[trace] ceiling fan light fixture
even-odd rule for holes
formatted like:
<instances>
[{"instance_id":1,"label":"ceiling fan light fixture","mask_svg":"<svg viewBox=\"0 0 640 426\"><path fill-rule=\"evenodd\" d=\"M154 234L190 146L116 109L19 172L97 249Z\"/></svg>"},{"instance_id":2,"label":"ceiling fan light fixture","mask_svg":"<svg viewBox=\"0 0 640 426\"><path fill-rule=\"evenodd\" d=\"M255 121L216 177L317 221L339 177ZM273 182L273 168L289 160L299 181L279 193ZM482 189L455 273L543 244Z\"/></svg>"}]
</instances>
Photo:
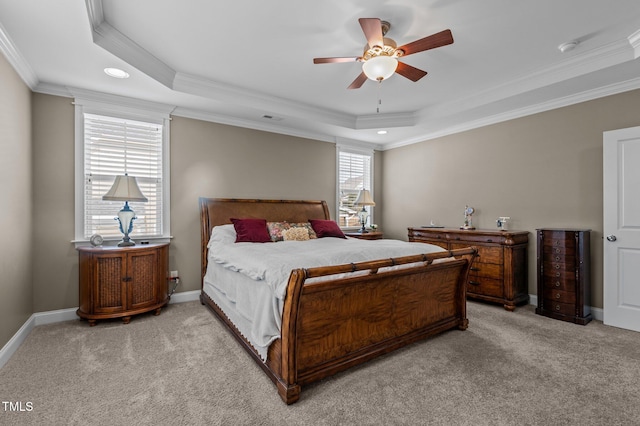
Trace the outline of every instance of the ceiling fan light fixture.
<instances>
[{"instance_id":1,"label":"ceiling fan light fixture","mask_svg":"<svg viewBox=\"0 0 640 426\"><path fill-rule=\"evenodd\" d=\"M362 69L365 75L370 79L374 81L380 81L385 80L394 74L398 65L398 61L395 57L387 56L375 56L363 63Z\"/></svg>"}]
</instances>

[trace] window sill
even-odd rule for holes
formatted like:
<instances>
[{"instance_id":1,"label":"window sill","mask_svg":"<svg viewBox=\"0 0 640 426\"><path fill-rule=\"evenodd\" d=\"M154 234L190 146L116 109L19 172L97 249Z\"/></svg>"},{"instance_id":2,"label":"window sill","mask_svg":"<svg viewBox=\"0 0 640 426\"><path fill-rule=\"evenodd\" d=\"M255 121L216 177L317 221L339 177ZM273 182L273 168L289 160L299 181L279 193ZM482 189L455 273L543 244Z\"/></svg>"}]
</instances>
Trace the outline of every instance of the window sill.
<instances>
[{"instance_id":1,"label":"window sill","mask_svg":"<svg viewBox=\"0 0 640 426\"><path fill-rule=\"evenodd\" d=\"M170 236L164 237L165 236L147 237L142 237L141 236L132 238L138 245L144 242L163 243L168 243L174 236ZM117 246L118 242L120 242L122 238L110 238L104 240L102 246ZM72 240L71 243L74 244L75 248L82 247L91 246L89 240Z\"/></svg>"}]
</instances>

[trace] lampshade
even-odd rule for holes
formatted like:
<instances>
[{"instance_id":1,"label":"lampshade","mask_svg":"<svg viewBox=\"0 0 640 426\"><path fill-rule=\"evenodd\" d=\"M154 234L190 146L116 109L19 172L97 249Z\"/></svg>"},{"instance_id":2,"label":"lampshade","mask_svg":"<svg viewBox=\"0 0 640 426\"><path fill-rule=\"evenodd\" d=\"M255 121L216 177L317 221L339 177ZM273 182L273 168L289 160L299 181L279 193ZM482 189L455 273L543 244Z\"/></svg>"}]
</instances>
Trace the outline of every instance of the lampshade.
<instances>
[{"instance_id":1,"label":"lampshade","mask_svg":"<svg viewBox=\"0 0 640 426\"><path fill-rule=\"evenodd\" d=\"M135 243L129 236L133 229L133 222L136 218L135 212L129 207L128 201L144 202L148 201L139 188L135 177L131 177L126 174L117 176L113 185L109 191L102 197L103 200L110 201L125 201L124 207L118 213L117 219L119 223L120 230L124 235L122 240L118 244L119 247L135 246Z\"/></svg>"},{"instance_id":2,"label":"lampshade","mask_svg":"<svg viewBox=\"0 0 640 426\"><path fill-rule=\"evenodd\" d=\"M375 206L375 203L369 191L370 190L362 189L359 193L357 198L354 204L357 205L367 206L367 205L371 206Z\"/></svg>"},{"instance_id":3,"label":"lampshade","mask_svg":"<svg viewBox=\"0 0 640 426\"><path fill-rule=\"evenodd\" d=\"M398 63L396 58L389 56L382 55L380 56L376 56L369 59L363 63L362 69L365 75L370 79L376 81L381 81L386 79L393 75L396 70Z\"/></svg>"},{"instance_id":4,"label":"lampshade","mask_svg":"<svg viewBox=\"0 0 640 426\"><path fill-rule=\"evenodd\" d=\"M121 175L117 176L113 185L109 191L102 197L103 200L110 201L129 201L144 202L148 201L141 191L137 183L136 178L126 174L123 176Z\"/></svg>"}]
</instances>

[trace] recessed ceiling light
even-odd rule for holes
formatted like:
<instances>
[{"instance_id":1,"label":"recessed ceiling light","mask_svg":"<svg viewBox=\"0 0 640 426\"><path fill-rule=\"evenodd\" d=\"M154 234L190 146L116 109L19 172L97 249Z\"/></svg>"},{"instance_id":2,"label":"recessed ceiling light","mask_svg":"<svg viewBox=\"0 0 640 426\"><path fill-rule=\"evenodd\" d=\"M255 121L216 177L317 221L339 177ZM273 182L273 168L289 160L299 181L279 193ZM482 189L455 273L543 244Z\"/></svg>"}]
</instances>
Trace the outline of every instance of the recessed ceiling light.
<instances>
[{"instance_id":1,"label":"recessed ceiling light","mask_svg":"<svg viewBox=\"0 0 640 426\"><path fill-rule=\"evenodd\" d=\"M558 48L562 53L568 52L574 49L578 46L579 42L580 41L574 40L572 41L566 42L559 45Z\"/></svg>"},{"instance_id":2,"label":"recessed ceiling light","mask_svg":"<svg viewBox=\"0 0 640 426\"><path fill-rule=\"evenodd\" d=\"M380 130L376 132L378 133L376 134L382 135L387 134L387 131L385 130Z\"/></svg>"},{"instance_id":3,"label":"recessed ceiling light","mask_svg":"<svg viewBox=\"0 0 640 426\"><path fill-rule=\"evenodd\" d=\"M105 68L104 71L106 74L112 77L117 78L124 79L129 78L130 74L125 71L121 69L115 68Z\"/></svg>"}]
</instances>

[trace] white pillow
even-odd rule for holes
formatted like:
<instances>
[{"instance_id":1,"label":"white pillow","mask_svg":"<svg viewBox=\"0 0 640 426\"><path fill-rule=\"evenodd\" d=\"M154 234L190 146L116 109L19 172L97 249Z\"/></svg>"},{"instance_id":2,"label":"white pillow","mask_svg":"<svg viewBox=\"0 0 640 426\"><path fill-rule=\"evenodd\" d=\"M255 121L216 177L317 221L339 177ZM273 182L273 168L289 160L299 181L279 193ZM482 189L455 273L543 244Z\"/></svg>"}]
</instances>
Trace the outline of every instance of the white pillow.
<instances>
[{"instance_id":1,"label":"white pillow","mask_svg":"<svg viewBox=\"0 0 640 426\"><path fill-rule=\"evenodd\" d=\"M213 227L208 247L210 247L212 242L217 242L225 244L234 244L236 239L236 232L233 224L226 224Z\"/></svg>"}]
</instances>

